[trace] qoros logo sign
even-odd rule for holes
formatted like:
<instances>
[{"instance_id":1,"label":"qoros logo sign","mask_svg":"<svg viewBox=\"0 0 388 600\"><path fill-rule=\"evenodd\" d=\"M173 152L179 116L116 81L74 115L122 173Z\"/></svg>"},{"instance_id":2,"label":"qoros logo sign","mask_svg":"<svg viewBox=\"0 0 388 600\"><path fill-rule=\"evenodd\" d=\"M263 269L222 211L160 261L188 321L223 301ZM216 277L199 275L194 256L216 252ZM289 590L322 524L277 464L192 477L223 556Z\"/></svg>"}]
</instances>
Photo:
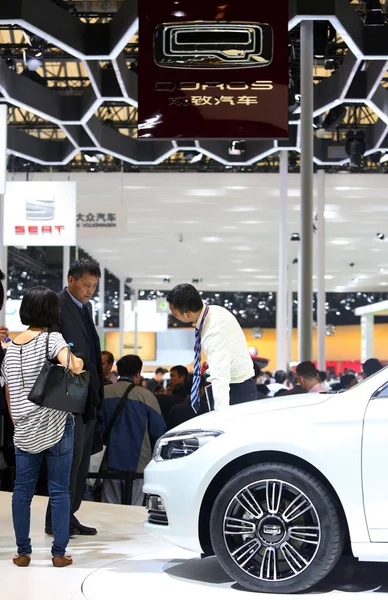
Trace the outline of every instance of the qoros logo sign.
<instances>
[{"instance_id":1,"label":"qoros logo sign","mask_svg":"<svg viewBox=\"0 0 388 600\"><path fill-rule=\"evenodd\" d=\"M76 184L72 182L35 182L7 182L6 192L4 200L4 220L3 233L5 245L42 246L76 245Z\"/></svg>"},{"instance_id":2,"label":"qoros logo sign","mask_svg":"<svg viewBox=\"0 0 388 600\"><path fill-rule=\"evenodd\" d=\"M273 81L256 81L252 83L249 83L245 81L234 81L223 83L224 82L211 81L202 83L196 82L179 82L177 83L166 81L155 82L154 87L155 91L170 92L175 90L184 91L196 91L200 90L203 91L211 89L234 91L243 91L247 90L256 91L269 91L273 89Z\"/></svg>"},{"instance_id":3,"label":"qoros logo sign","mask_svg":"<svg viewBox=\"0 0 388 600\"><path fill-rule=\"evenodd\" d=\"M27 221L49 221L54 220L55 214L55 198L49 199L26 200L26 207L25 214ZM64 225L56 224L54 225L15 225L15 234L19 236L29 235L50 234L48 235L59 234L64 231L65 227Z\"/></svg>"},{"instance_id":4,"label":"qoros logo sign","mask_svg":"<svg viewBox=\"0 0 388 600\"><path fill-rule=\"evenodd\" d=\"M240 68L266 66L272 62L273 52L273 34L272 27L267 24L257 23L227 22L223 21L203 22L194 21L181 23L164 23L157 26L154 33L154 60L157 65L169 68L206 68L210 69L227 68Z\"/></svg>"},{"instance_id":5,"label":"qoros logo sign","mask_svg":"<svg viewBox=\"0 0 388 600\"><path fill-rule=\"evenodd\" d=\"M288 137L288 0L278 0L274 2L247 2L236 0L221 3L217 0L167 0L157 3L152 0L142 0L139 4L139 102L138 139L212 139L242 140L252 138L280 139Z\"/></svg>"}]
</instances>

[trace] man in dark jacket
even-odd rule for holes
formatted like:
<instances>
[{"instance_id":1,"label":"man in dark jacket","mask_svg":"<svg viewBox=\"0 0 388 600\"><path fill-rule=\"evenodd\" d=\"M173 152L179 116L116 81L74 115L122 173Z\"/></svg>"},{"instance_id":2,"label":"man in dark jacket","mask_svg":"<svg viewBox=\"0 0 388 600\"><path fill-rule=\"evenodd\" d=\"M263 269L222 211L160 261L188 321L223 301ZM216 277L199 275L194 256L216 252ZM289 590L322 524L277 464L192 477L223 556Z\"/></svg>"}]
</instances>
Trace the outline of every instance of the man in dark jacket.
<instances>
[{"instance_id":1,"label":"man in dark jacket","mask_svg":"<svg viewBox=\"0 0 388 600\"><path fill-rule=\"evenodd\" d=\"M73 352L83 358L86 370L90 372L90 383L86 411L81 415L75 415L74 446L70 486L71 503L70 530L71 535L94 535L98 532L95 528L82 525L74 515L80 507L84 494L96 423L96 415L98 407L102 404L104 393L100 341L93 321L92 306L90 301L97 288L101 274L99 265L95 260L81 259L71 264L68 275L68 286L58 294L60 310L60 321L58 329L68 343L72 345ZM52 533L51 520L51 508L49 504L46 516L46 533Z\"/></svg>"},{"instance_id":2,"label":"man in dark jacket","mask_svg":"<svg viewBox=\"0 0 388 600\"><path fill-rule=\"evenodd\" d=\"M106 456L108 469L114 470L135 472L141 475L152 457L152 450L157 440L165 431L166 427L157 401L154 395L148 390L139 385L143 363L137 355L126 355L117 362L117 367L119 378L118 383L105 387L104 391L105 397L100 414L102 431L105 432L111 423L121 399L130 386L134 386L130 390L121 411L113 422L107 445ZM104 502L120 504L122 500L123 483L119 480L104 480L102 498ZM134 480L132 494L132 505L142 505L144 496L142 492L143 481L139 478Z\"/></svg>"}]
</instances>

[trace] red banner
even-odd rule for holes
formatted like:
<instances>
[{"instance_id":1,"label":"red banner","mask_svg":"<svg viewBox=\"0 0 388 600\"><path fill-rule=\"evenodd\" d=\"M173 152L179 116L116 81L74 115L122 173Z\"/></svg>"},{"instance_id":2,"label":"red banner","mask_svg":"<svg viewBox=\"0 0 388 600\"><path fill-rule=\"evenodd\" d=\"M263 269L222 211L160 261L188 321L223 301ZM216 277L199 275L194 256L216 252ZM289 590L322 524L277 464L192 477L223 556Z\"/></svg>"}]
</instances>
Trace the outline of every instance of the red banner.
<instances>
[{"instance_id":1,"label":"red banner","mask_svg":"<svg viewBox=\"0 0 388 600\"><path fill-rule=\"evenodd\" d=\"M223 3L218 0L140 0L139 5L139 116L138 139L198 139L205 138L239 140L254 138L288 138L288 0L278 0L274 2L245 2L241 0L229 0Z\"/></svg>"}]
</instances>

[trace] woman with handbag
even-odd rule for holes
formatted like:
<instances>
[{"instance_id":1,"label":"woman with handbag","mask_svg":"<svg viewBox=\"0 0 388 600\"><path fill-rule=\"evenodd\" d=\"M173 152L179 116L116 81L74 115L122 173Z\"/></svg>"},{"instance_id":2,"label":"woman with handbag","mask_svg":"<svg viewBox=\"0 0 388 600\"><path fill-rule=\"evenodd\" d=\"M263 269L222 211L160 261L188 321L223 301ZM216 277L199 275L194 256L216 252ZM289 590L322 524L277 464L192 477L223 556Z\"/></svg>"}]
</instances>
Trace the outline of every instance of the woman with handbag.
<instances>
[{"instance_id":1,"label":"woman with handbag","mask_svg":"<svg viewBox=\"0 0 388 600\"><path fill-rule=\"evenodd\" d=\"M32 550L30 536L30 508L43 457L46 457L48 473L48 488L51 502L54 540L52 546L52 562L55 567L63 567L72 564L71 556L66 556L66 549L69 539L70 497L69 491L70 475L73 454L74 428L74 416L68 412L36 405L29 398L32 390L48 361L56 359L59 364L54 370L62 369L61 365L73 373L80 373L83 368L83 360L70 353L67 343L60 333L48 333L48 329L57 325L59 318L58 298L54 292L42 286L28 289L23 298L20 309L20 321L29 328L16 337L9 346L2 367L2 372L6 385L6 396L9 410L15 427L14 440L16 459L16 478L12 501L12 514L17 546L17 555L13 558L14 565L26 567L30 564Z\"/></svg>"}]
</instances>

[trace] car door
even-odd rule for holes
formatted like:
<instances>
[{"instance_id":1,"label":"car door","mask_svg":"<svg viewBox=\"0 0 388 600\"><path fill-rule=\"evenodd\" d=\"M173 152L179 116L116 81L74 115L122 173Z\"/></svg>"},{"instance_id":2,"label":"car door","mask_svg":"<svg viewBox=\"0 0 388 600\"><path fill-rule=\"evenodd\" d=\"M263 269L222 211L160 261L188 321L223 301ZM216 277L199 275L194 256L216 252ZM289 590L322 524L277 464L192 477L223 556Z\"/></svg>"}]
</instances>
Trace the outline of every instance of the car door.
<instances>
[{"instance_id":1,"label":"car door","mask_svg":"<svg viewBox=\"0 0 388 600\"><path fill-rule=\"evenodd\" d=\"M388 542L388 383L384 383L372 396L367 406L364 421L362 451L362 473L365 513L371 541L376 542Z\"/></svg>"}]
</instances>

